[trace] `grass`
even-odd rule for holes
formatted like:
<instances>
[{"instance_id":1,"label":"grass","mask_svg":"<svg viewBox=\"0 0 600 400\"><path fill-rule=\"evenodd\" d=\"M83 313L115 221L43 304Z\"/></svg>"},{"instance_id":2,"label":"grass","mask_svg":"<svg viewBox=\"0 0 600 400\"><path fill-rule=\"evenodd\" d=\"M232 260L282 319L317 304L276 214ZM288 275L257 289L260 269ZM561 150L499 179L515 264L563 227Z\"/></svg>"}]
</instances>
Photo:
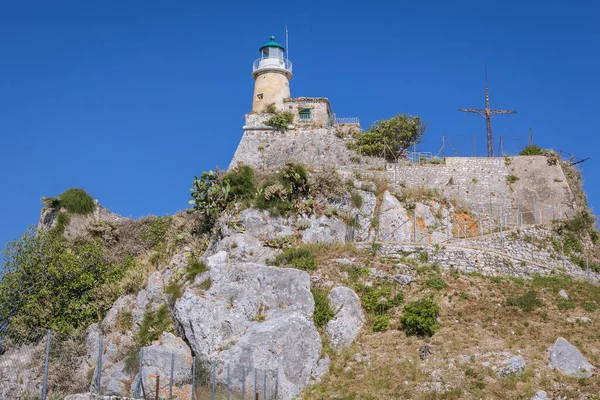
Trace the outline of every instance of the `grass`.
<instances>
[{"instance_id":1,"label":"grass","mask_svg":"<svg viewBox=\"0 0 600 400\"><path fill-rule=\"evenodd\" d=\"M446 283L445 282L441 277L437 276L432 276L427 279L426 284L427 287L436 290L440 290L446 287Z\"/></svg>"},{"instance_id":2,"label":"grass","mask_svg":"<svg viewBox=\"0 0 600 400\"><path fill-rule=\"evenodd\" d=\"M189 283L193 283L197 275L201 274L209 270L206 264L202 261L197 259L193 259L188 263L187 268L185 275L186 281Z\"/></svg>"},{"instance_id":3,"label":"grass","mask_svg":"<svg viewBox=\"0 0 600 400\"><path fill-rule=\"evenodd\" d=\"M536 291L530 290L521 296L517 297L512 297L507 299L507 305L520 308L523 312L530 312L537 308L541 306L541 301L537 298Z\"/></svg>"},{"instance_id":4,"label":"grass","mask_svg":"<svg viewBox=\"0 0 600 400\"><path fill-rule=\"evenodd\" d=\"M305 271L314 271L317 267L317 262L311 246L301 246L301 247L285 249L283 253L278 254L274 259L269 261L269 265L299 269Z\"/></svg>"},{"instance_id":5,"label":"grass","mask_svg":"<svg viewBox=\"0 0 600 400\"><path fill-rule=\"evenodd\" d=\"M167 305L163 304L156 311L148 311L144 314L137 336L137 343L140 348L150 345L150 344L161 336L163 332L172 330L172 320Z\"/></svg>"},{"instance_id":6,"label":"grass","mask_svg":"<svg viewBox=\"0 0 600 400\"><path fill-rule=\"evenodd\" d=\"M421 400L470 398L503 399L531 398L539 388L546 390L553 399L559 394L551 390L554 384L560 386L560 394L569 398L592 398L598 391L591 385L584 385L548 368L547 350L561 335L577 346L592 363L600 361L597 332L600 328L600 287L558 275L550 276L534 276L530 279L458 274L454 274L443 269L423 269L424 273L415 275L416 284L402 286L389 283L392 290L400 289L407 304L420 300L432 290L425 283L433 276L438 276L446 283L445 289L435 294L439 308L439 326L433 336L406 335L396 328L401 328L402 305L391 308L379 317L377 313L365 310L369 324L361 333L352 347L339 353L329 353L331 364L329 372L320 383L305 391L303 399L337 398L342 399L396 399L401 398ZM363 300L363 293L355 286L371 283L377 291L388 283L369 276L369 267L374 267L389 274L398 273L395 265L400 261L413 270L421 265L417 259L388 259L349 247L337 245L313 249L319 265L318 273L337 285L352 287ZM527 371L536 371L512 378L499 378L492 369L481 365L491 355L507 352L517 355L517 349L527 362ZM524 314L517 306L509 306L506 301L511 298L518 300L532 290L541 305ZM569 292L569 301L576 305L576 309L561 309L557 307L557 295L562 288ZM417 349L424 344L433 345L433 352L424 363L420 359ZM591 324L569 324L566 319L574 315L585 315L592 319ZM341 265L335 262L336 257L352 259L353 265ZM433 392L429 389L433 383L442 383L443 392ZM356 361L354 357L356 353L369 356L369 362ZM385 331L378 331L385 320L389 316L389 325ZM465 372L469 367L474 372L466 377Z\"/></svg>"},{"instance_id":7,"label":"grass","mask_svg":"<svg viewBox=\"0 0 600 400\"><path fill-rule=\"evenodd\" d=\"M335 316L335 311L332 309L328 299L327 294L324 290L313 288L311 291L314 299L315 305L313 317L314 322L317 327L322 327L326 326L329 321Z\"/></svg>"},{"instance_id":8,"label":"grass","mask_svg":"<svg viewBox=\"0 0 600 400\"><path fill-rule=\"evenodd\" d=\"M351 197L351 205L356 208L360 209L363 205L364 201L363 198L360 193L356 192L352 192Z\"/></svg>"}]
</instances>

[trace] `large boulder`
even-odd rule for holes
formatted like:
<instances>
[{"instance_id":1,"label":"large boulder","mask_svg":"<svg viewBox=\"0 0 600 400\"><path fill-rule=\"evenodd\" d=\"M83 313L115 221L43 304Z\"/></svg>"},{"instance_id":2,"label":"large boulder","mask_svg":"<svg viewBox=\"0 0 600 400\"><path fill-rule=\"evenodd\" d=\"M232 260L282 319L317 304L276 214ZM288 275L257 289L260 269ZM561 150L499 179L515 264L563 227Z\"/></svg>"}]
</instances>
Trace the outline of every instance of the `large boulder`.
<instances>
[{"instance_id":1,"label":"large boulder","mask_svg":"<svg viewBox=\"0 0 600 400\"><path fill-rule=\"evenodd\" d=\"M549 350L549 355L550 367L572 377L581 378L586 378L591 377L594 373L594 368L575 346L571 345L567 340L561 337L555 343Z\"/></svg>"},{"instance_id":2,"label":"large boulder","mask_svg":"<svg viewBox=\"0 0 600 400\"><path fill-rule=\"evenodd\" d=\"M318 378L324 361L320 359L322 342L313 322L314 301L310 289L310 279L308 274L300 270L270 267L261 264L233 262L225 252L220 252L206 259L209 270L196 277L195 285L187 288L182 298L177 301L174 309L175 317L194 353L202 360L208 360L230 366L232 386L241 385L242 374L253 375L255 369L278 374L279 396L284 399L290 399L299 394L303 388ZM221 368L217 373L217 379L223 381L225 377ZM211 281L210 289L205 283L209 277ZM270 379L271 385L276 380Z\"/></svg>"},{"instance_id":3,"label":"large boulder","mask_svg":"<svg viewBox=\"0 0 600 400\"><path fill-rule=\"evenodd\" d=\"M397 198L392 195L386 190L383 196L380 212L378 217L379 231L378 239L381 241L400 242L405 241L411 241L413 238L413 225L412 220L407 211L402 205Z\"/></svg>"},{"instance_id":4,"label":"large boulder","mask_svg":"<svg viewBox=\"0 0 600 400\"><path fill-rule=\"evenodd\" d=\"M173 361L173 399L181 400L186 399L185 394L191 393L191 374L193 359L189 348L182 339L170 333L163 333L160 339L149 346L143 348L142 373L142 379L147 397L154 398L156 393L156 382L157 376L159 381L159 398L168 398L170 385L171 362ZM141 378L139 372L133 380L134 384Z\"/></svg>"},{"instance_id":5,"label":"large boulder","mask_svg":"<svg viewBox=\"0 0 600 400\"><path fill-rule=\"evenodd\" d=\"M313 215L309 218L310 226L302 232L302 241L306 243L329 243L342 242L345 240L346 230L346 223L338 219L335 219L324 216L318 218Z\"/></svg>"},{"instance_id":6,"label":"large boulder","mask_svg":"<svg viewBox=\"0 0 600 400\"><path fill-rule=\"evenodd\" d=\"M11 348L5 352L0 357L0 399L8 399L33 398L39 397L42 392L42 383L43 365L45 346L45 339L37 344L29 344Z\"/></svg>"},{"instance_id":7,"label":"large boulder","mask_svg":"<svg viewBox=\"0 0 600 400\"><path fill-rule=\"evenodd\" d=\"M335 317L327 323L326 330L330 342L334 348L348 347L355 339L365 323L365 319L359 297L353 290L346 287L336 287L329 293L328 297L330 305L335 312Z\"/></svg>"}]
</instances>

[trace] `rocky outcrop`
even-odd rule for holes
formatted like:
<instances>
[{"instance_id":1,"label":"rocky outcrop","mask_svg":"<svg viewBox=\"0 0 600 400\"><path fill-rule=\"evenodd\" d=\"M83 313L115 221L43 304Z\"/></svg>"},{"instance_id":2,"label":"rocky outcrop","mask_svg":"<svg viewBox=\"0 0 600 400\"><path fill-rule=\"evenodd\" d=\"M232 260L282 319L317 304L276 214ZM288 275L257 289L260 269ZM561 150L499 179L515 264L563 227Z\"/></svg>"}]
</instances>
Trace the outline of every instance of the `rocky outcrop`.
<instances>
[{"instance_id":1,"label":"rocky outcrop","mask_svg":"<svg viewBox=\"0 0 600 400\"><path fill-rule=\"evenodd\" d=\"M189 347L185 344L181 338L177 337L170 333L163 333L160 339L149 346L143 348L142 376L143 386L147 397L154 398L156 393L156 381L158 376L159 386L159 398L168 398L170 382L171 363L173 359L173 399L181 400L188 399L191 393L191 374L193 359ZM137 382L140 378L139 373L132 382Z\"/></svg>"},{"instance_id":2,"label":"rocky outcrop","mask_svg":"<svg viewBox=\"0 0 600 400\"><path fill-rule=\"evenodd\" d=\"M86 231L86 228L90 221L97 220L107 221L116 223L127 220L127 218L121 216L100 205L99 200L94 200L96 207L94 211L88 215L70 214L70 222L66 229L65 234L68 236L77 236ZM38 223L38 229L52 229L56 224L56 216L62 209L45 204L41 211Z\"/></svg>"},{"instance_id":3,"label":"rocky outcrop","mask_svg":"<svg viewBox=\"0 0 600 400\"><path fill-rule=\"evenodd\" d=\"M231 382L234 387L241 385L243 365L247 377L252 375L254 369L278 371L280 398L289 399L298 395L300 391L323 373L323 365L328 361L320 358L322 347L321 340L312 320L314 302L310 289L310 280L307 273L299 270L268 267L260 264L235 262L229 258L226 252L220 252L206 259L209 271L196 278L196 283L204 282L210 277L211 283L209 290L201 290L196 286L189 287L175 305L175 315L194 353L202 359L231 365ZM217 380L224 380L223 373L217 373Z\"/></svg>"},{"instance_id":4,"label":"rocky outcrop","mask_svg":"<svg viewBox=\"0 0 600 400\"><path fill-rule=\"evenodd\" d=\"M340 286L335 288L329 293L328 297L331 307L335 313L335 317L326 324L326 331L331 344L335 348L348 347L356 338L365 323L365 319L359 297L352 289Z\"/></svg>"},{"instance_id":5,"label":"rocky outcrop","mask_svg":"<svg viewBox=\"0 0 600 400\"><path fill-rule=\"evenodd\" d=\"M5 353L0 355L0 399L9 399L32 398L38 397L42 391L42 381L43 367L42 363L44 358L45 340L37 344L24 345L9 349Z\"/></svg>"},{"instance_id":6,"label":"rocky outcrop","mask_svg":"<svg viewBox=\"0 0 600 400\"><path fill-rule=\"evenodd\" d=\"M575 346L571 345L565 338L558 338L554 345L549 350L549 355L550 367L559 371L569 376L579 378L590 378L594 373L594 368Z\"/></svg>"}]
</instances>

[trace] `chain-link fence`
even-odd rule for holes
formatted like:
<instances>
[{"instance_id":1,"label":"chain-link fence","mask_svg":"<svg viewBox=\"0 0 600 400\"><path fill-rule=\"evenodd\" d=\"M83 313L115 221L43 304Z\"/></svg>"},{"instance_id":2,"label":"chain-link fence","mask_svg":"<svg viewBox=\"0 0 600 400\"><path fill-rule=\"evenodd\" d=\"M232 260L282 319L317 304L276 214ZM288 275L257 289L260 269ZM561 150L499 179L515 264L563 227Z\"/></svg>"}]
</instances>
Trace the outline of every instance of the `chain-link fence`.
<instances>
[{"instance_id":1,"label":"chain-link fence","mask_svg":"<svg viewBox=\"0 0 600 400\"><path fill-rule=\"evenodd\" d=\"M169 350L162 346L151 346L128 352L118 348L113 341L106 341L102 338L90 342L85 335L68 335L51 331L29 334L17 339L14 335L2 338L0 346L0 399L40 400L61 399L70 394L90 393L98 395L128 397L139 399L186 400L229 400L250 399L273 400L278 398L280 387L278 370L212 360L201 360L180 349ZM115 358L115 352L122 352L124 359Z\"/></svg>"}]
</instances>

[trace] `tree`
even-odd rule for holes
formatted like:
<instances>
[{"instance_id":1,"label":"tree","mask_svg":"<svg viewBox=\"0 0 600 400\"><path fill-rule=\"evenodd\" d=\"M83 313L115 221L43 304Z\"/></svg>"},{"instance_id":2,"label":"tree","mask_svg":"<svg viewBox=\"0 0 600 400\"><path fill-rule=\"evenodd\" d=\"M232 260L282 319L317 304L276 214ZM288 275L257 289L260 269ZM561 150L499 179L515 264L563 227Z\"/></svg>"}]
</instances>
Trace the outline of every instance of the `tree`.
<instances>
[{"instance_id":1,"label":"tree","mask_svg":"<svg viewBox=\"0 0 600 400\"><path fill-rule=\"evenodd\" d=\"M50 329L66 332L79 328L84 328L97 320L99 312L93 301L94 290L105 283L114 282L121 278L119 269L113 267L104 260L101 244L96 241L78 243L69 245L60 237L44 231L36 231L32 228L18 239L8 243L3 253L2 273L0 275L0 336L27 338L39 329Z\"/></svg>"},{"instance_id":2,"label":"tree","mask_svg":"<svg viewBox=\"0 0 600 400\"><path fill-rule=\"evenodd\" d=\"M355 141L349 146L362 155L383 157L389 161L396 161L400 154L414 144L419 143L426 129L426 125L419 116L412 116L404 114L397 114L396 116L386 120L377 121L365 132L355 135Z\"/></svg>"}]
</instances>

